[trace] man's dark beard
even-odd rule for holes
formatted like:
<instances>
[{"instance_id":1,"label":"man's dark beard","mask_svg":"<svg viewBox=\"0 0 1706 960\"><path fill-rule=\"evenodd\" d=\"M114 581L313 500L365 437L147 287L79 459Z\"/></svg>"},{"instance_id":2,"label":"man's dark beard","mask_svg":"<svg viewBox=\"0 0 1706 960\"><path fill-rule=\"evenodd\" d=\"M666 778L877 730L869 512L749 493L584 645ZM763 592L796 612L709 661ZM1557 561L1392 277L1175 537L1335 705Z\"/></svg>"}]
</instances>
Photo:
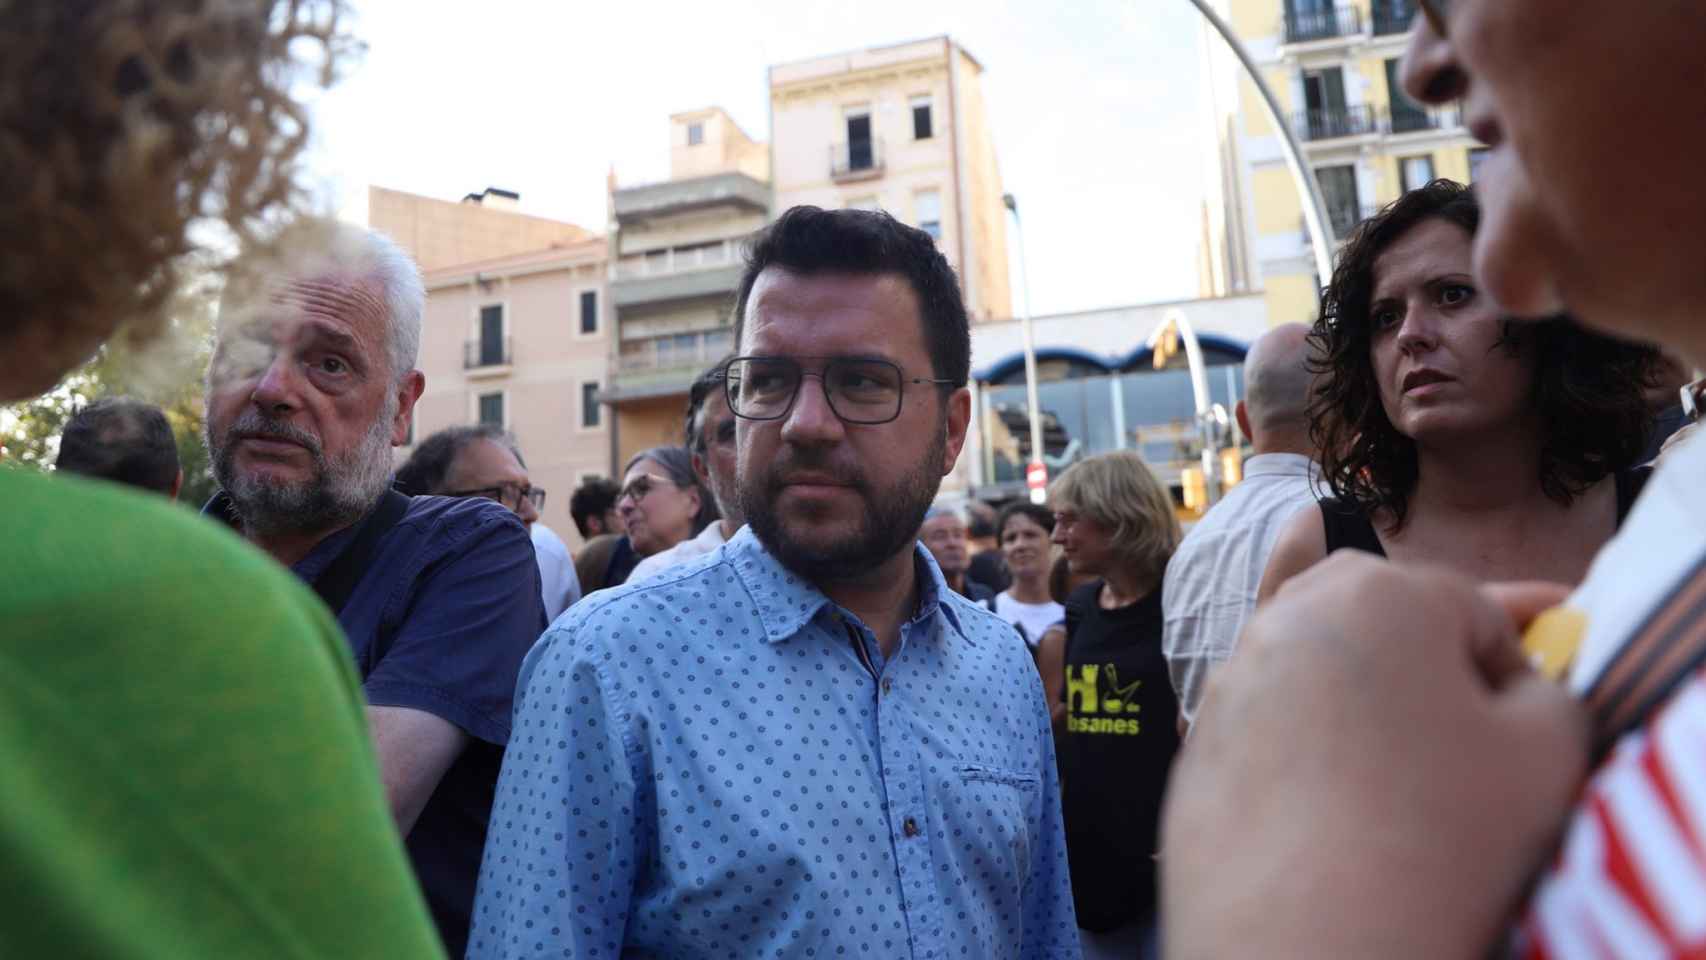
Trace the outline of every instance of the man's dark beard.
<instances>
[{"instance_id":1,"label":"man's dark beard","mask_svg":"<svg viewBox=\"0 0 1706 960\"><path fill-rule=\"evenodd\" d=\"M862 475L848 478L865 507L862 521L853 535L831 543L816 545L797 540L788 530L774 507L784 488L784 478L796 470L832 470L829 464L814 461L812 455L793 451L773 461L755 482L741 484L740 499L747 521L762 544L786 568L814 584L844 582L865 575L917 540L918 531L941 483L940 467L946 447L945 433L938 428L927 452L889 488L874 492ZM846 470L835 470L836 476L845 477Z\"/></svg>"}]
</instances>

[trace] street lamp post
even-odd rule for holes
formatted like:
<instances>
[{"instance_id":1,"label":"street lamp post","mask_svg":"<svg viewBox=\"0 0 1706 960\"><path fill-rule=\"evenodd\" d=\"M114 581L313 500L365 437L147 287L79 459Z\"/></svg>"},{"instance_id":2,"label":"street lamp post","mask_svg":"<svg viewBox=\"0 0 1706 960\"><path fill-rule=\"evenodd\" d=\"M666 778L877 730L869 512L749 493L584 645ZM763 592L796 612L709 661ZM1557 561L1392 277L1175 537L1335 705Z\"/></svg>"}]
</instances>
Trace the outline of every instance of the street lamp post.
<instances>
[{"instance_id":1,"label":"street lamp post","mask_svg":"<svg viewBox=\"0 0 1706 960\"><path fill-rule=\"evenodd\" d=\"M1280 134L1281 151L1303 201L1303 212L1312 247L1318 277L1324 283L1333 273L1332 259L1335 248L1330 219L1313 168L1305 164L1300 143L1282 115L1276 95L1264 79L1253 58L1232 29L1205 0L1189 0L1219 34L1237 58L1261 96L1264 108L1270 122Z\"/></svg>"},{"instance_id":2,"label":"street lamp post","mask_svg":"<svg viewBox=\"0 0 1706 960\"><path fill-rule=\"evenodd\" d=\"M1042 504L1046 499L1046 488L1036 482L1039 475L1046 483L1046 471L1037 384L1037 373L1026 255L1022 223L1014 194L1008 193L1003 196L1004 206L1012 213L1018 239L1021 281L1024 288L1021 326L1023 339L1031 453L1031 458L1027 471L1027 483L1030 488L1030 498L1033 503Z\"/></svg>"},{"instance_id":3,"label":"street lamp post","mask_svg":"<svg viewBox=\"0 0 1706 960\"><path fill-rule=\"evenodd\" d=\"M1194 330L1184 312L1176 307L1166 311L1162 321L1151 333L1146 342L1148 348L1155 352L1158 368L1162 365L1165 340L1169 331L1175 333L1186 354L1196 414L1206 504L1211 505L1219 499L1221 488L1218 467L1218 440L1212 402L1207 383L1206 368Z\"/></svg>"}]
</instances>

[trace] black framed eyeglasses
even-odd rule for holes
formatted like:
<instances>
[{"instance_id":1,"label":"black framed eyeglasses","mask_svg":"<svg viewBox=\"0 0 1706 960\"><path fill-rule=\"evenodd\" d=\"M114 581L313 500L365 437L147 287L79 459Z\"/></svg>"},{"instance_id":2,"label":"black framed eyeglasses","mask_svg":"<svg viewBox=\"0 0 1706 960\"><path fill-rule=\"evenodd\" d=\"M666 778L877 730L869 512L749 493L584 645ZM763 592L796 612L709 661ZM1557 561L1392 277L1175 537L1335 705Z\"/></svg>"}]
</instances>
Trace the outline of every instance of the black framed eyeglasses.
<instances>
[{"instance_id":1,"label":"black framed eyeglasses","mask_svg":"<svg viewBox=\"0 0 1706 960\"><path fill-rule=\"evenodd\" d=\"M513 510L519 511L522 499L528 500L536 511L542 511L546 500L546 492L543 488L508 483L500 485L463 491L448 492L442 495L452 497L484 497L496 501Z\"/></svg>"},{"instance_id":2,"label":"black framed eyeglasses","mask_svg":"<svg viewBox=\"0 0 1706 960\"><path fill-rule=\"evenodd\" d=\"M643 473L636 476L620 489L618 496L618 504L627 499L632 499L636 504L646 498L653 489L666 485L680 489L670 479L653 474Z\"/></svg>"},{"instance_id":3,"label":"black framed eyeglasses","mask_svg":"<svg viewBox=\"0 0 1706 960\"><path fill-rule=\"evenodd\" d=\"M845 423L867 425L891 422L900 415L905 386L909 384L954 385L950 379L906 377L899 366L884 359L847 357L811 358L744 356L730 360L725 371L725 392L730 410L739 418L758 421L777 420L789 415L805 377L820 379L829 408ZM798 359L825 360L819 372L804 369Z\"/></svg>"}]
</instances>

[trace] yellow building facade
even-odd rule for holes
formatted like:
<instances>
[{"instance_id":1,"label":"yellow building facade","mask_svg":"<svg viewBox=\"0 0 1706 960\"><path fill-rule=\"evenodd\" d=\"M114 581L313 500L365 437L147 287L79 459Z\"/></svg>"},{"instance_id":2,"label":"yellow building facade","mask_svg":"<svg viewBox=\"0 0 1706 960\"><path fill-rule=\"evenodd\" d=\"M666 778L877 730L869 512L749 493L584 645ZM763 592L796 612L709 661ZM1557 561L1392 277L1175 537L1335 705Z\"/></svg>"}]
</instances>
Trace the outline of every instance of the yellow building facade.
<instances>
[{"instance_id":1,"label":"yellow building facade","mask_svg":"<svg viewBox=\"0 0 1706 960\"><path fill-rule=\"evenodd\" d=\"M1358 223L1409 190L1438 177L1471 181L1480 152L1455 109L1423 109L1401 93L1397 73L1415 8L1413 0L1355 0L1337 5L1323 0L1218 0L1218 5L1258 64L1322 189L1336 246ZM1319 290L1327 278L1318 277L1303 215L1303 202L1281 152L1281 137L1270 121L1257 89L1215 36L1205 39L1217 123L1216 134L1222 174L1210 200L1229 232L1242 230L1243 244L1210 237L1209 258L1229 246L1248 252L1248 285L1265 293L1270 324L1313 321L1319 308Z\"/></svg>"}]
</instances>

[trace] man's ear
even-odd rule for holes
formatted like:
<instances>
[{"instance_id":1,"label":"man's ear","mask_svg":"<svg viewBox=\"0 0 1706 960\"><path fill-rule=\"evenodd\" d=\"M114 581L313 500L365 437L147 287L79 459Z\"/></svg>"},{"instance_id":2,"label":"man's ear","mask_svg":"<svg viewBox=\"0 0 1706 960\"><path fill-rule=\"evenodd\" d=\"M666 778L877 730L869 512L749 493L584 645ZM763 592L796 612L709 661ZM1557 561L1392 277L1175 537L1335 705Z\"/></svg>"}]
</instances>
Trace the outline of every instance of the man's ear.
<instances>
[{"instance_id":1,"label":"man's ear","mask_svg":"<svg viewBox=\"0 0 1706 960\"><path fill-rule=\"evenodd\" d=\"M1235 418L1241 433L1247 440L1254 441L1254 435L1251 429L1245 401L1240 399L1235 405Z\"/></svg>"},{"instance_id":2,"label":"man's ear","mask_svg":"<svg viewBox=\"0 0 1706 960\"><path fill-rule=\"evenodd\" d=\"M413 412L416 403L424 391L425 379L424 374L418 370L413 370L404 376L396 388L398 401L397 412L393 423L392 446L403 446L408 441Z\"/></svg>"},{"instance_id":3,"label":"man's ear","mask_svg":"<svg viewBox=\"0 0 1706 960\"><path fill-rule=\"evenodd\" d=\"M943 477L951 473L965 442L971 416L971 400L969 388L960 387L950 394L946 402L946 442L941 470Z\"/></svg>"},{"instance_id":4,"label":"man's ear","mask_svg":"<svg viewBox=\"0 0 1706 960\"><path fill-rule=\"evenodd\" d=\"M170 499L175 502L178 500L182 488L184 477L183 471L180 467L170 489Z\"/></svg>"},{"instance_id":5,"label":"man's ear","mask_svg":"<svg viewBox=\"0 0 1706 960\"><path fill-rule=\"evenodd\" d=\"M707 460L703 452L696 452L691 455L691 466L694 473L701 483L709 490L710 482Z\"/></svg>"}]
</instances>

